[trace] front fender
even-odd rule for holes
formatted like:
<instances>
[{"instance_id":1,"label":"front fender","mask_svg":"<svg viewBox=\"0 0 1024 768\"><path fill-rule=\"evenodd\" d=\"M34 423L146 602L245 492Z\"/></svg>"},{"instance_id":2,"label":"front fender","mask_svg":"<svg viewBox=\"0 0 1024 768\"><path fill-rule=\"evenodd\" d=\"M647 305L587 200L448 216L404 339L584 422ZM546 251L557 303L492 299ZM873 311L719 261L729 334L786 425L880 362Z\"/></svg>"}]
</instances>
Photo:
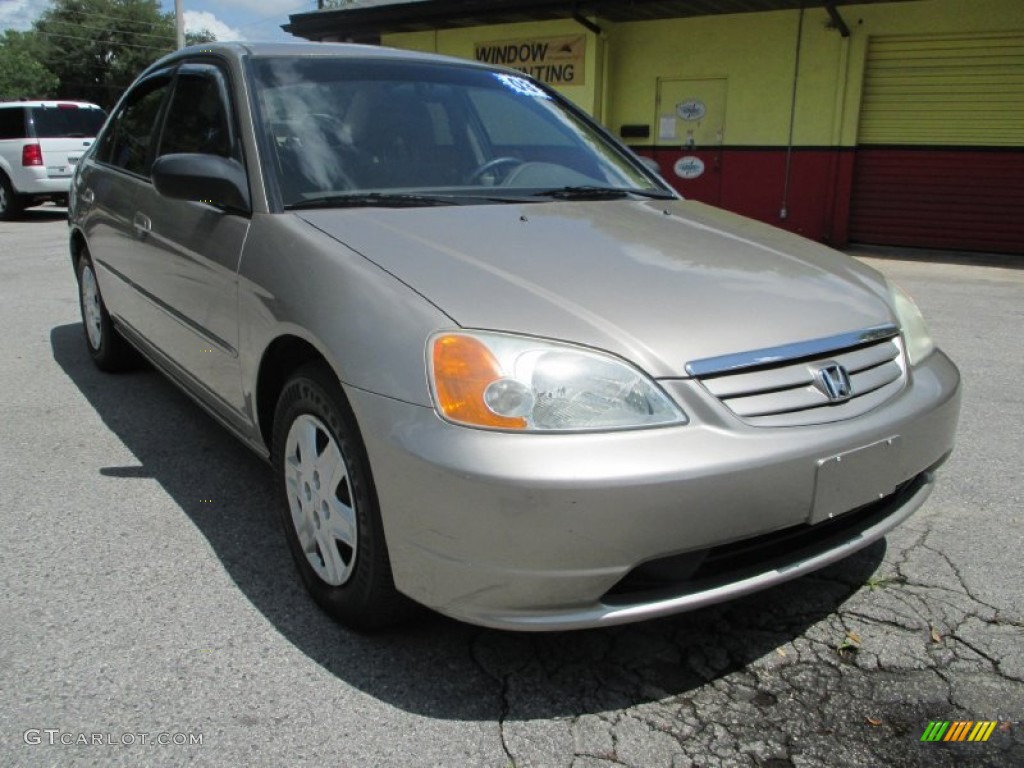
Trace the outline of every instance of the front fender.
<instances>
[{"instance_id":1,"label":"front fender","mask_svg":"<svg viewBox=\"0 0 1024 768\"><path fill-rule=\"evenodd\" d=\"M255 214L242 256L239 277L239 339L244 395L252 403L261 360L274 340L284 335L296 336L314 347L333 368L343 384L397 400L425 406L431 403L424 358L425 342L432 332L455 326L454 321L404 283L343 244L295 216L286 214Z\"/></svg>"}]
</instances>

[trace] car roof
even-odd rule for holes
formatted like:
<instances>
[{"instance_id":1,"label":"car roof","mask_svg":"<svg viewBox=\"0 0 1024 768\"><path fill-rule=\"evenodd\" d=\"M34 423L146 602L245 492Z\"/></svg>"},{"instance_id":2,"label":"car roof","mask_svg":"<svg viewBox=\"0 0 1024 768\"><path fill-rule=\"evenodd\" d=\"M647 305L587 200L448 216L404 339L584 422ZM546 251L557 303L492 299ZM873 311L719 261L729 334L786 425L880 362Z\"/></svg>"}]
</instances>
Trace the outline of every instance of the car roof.
<instances>
[{"instance_id":1,"label":"car roof","mask_svg":"<svg viewBox=\"0 0 1024 768\"><path fill-rule=\"evenodd\" d=\"M246 42L215 42L189 46L164 57L150 66L147 71L160 68L183 58L189 58L205 53L220 55L230 58L255 57L347 57L360 59L401 60L456 64L490 69L494 67L455 57L399 49L380 46L348 43L282 42Z\"/></svg>"},{"instance_id":2,"label":"car roof","mask_svg":"<svg viewBox=\"0 0 1024 768\"><path fill-rule=\"evenodd\" d=\"M103 109L97 105L92 103L70 100L19 100L17 101L0 101L0 107L49 107L74 106L78 108L93 109Z\"/></svg>"}]
</instances>

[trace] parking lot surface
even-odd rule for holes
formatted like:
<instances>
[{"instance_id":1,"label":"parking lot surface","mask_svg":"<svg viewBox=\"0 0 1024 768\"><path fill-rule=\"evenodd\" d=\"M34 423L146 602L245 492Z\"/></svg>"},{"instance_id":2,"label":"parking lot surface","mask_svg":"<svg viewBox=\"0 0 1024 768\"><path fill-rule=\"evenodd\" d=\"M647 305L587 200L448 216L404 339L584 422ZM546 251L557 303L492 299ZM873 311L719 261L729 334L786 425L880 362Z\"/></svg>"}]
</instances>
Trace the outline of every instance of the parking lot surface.
<instances>
[{"instance_id":1,"label":"parking lot surface","mask_svg":"<svg viewBox=\"0 0 1024 768\"><path fill-rule=\"evenodd\" d=\"M1024 413L1024 270L997 259L967 266L971 257L939 254L937 262L863 248L855 252L904 286L919 301L937 340L963 370L965 394L958 446L927 505L885 541L819 573L726 605L635 626L532 636L479 629L430 614L395 632L366 637L343 630L319 612L300 585L279 528L269 469L152 369L113 377L94 370L84 346L62 208L42 207L0 227L0 383L4 423L0 451L0 766L104 765L347 766L641 767L730 766L1024 765L1024 593L1022 586ZM931 721L995 722L985 742L921 741Z\"/></svg>"}]
</instances>

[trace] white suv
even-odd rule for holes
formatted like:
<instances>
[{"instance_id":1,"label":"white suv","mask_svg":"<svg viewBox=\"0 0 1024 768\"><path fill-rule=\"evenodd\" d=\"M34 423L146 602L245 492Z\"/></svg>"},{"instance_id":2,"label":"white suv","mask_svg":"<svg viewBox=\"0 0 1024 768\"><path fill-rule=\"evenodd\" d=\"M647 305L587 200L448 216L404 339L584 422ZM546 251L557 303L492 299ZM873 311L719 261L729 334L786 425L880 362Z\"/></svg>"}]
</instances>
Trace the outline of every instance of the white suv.
<instances>
[{"instance_id":1,"label":"white suv","mask_svg":"<svg viewBox=\"0 0 1024 768\"><path fill-rule=\"evenodd\" d=\"M97 105L81 102L21 101L17 102L0 102L0 220L8 220L16 216L23 208L48 199L58 202L66 202L74 165L93 141L107 115Z\"/></svg>"}]
</instances>

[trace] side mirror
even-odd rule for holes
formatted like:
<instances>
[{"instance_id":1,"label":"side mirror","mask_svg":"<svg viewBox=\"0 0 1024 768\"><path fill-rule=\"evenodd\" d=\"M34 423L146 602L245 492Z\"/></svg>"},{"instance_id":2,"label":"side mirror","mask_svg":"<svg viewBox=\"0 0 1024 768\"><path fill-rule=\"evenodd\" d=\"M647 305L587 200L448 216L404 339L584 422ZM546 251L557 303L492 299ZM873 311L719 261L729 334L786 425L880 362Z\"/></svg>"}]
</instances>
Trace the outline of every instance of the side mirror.
<instances>
[{"instance_id":1,"label":"side mirror","mask_svg":"<svg viewBox=\"0 0 1024 768\"><path fill-rule=\"evenodd\" d=\"M203 202L236 212L247 213L252 212L245 169L236 160L208 154L182 153L162 156L153 163L151 174L154 186L160 194L170 198L198 202Z\"/></svg>"}]
</instances>

